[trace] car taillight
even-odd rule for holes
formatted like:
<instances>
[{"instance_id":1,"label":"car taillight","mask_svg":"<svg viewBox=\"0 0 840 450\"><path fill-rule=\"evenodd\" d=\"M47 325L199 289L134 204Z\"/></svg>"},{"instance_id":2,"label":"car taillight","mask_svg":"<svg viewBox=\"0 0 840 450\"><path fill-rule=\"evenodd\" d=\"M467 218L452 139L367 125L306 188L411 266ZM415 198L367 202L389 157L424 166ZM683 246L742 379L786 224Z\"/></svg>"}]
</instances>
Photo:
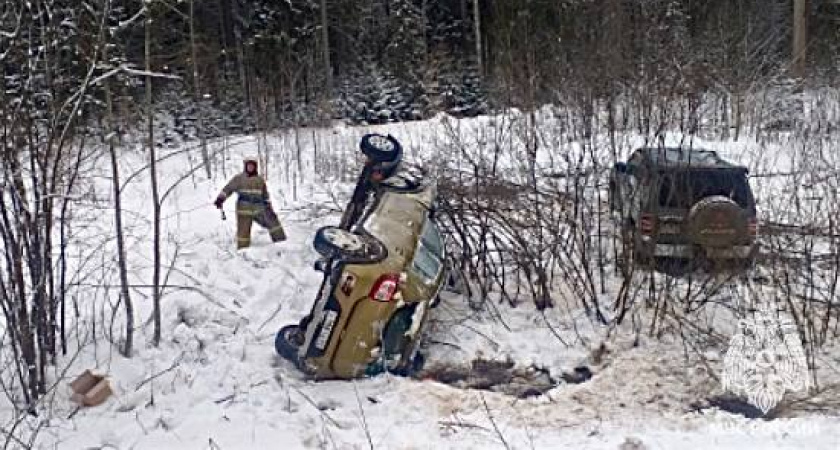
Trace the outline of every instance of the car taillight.
<instances>
[{"instance_id":1,"label":"car taillight","mask_svg":"<svg viewBox=\"0 0 840 450\"><path fill-rule=\"evenodd\" d=\"M757 236L758 224L757 219L755 218L750 218L748 224L748 229L749 235L753 237Z\"/></svg>"},{"instance_id":2,"label":"car taillight","mask_svg":"<svg viewBox=\"0 0 840 450\"><path fill-rule=\"evenodd\" d=\"M644 234L648 235L653 233L655 225L655 216L647 214L643 214L640 219L640 231Z\"/></svg>"},{"instance_id":3,"label":"car taillight","mask_svg":"<svg viewBox=\"0 0 840 450\"><path fill-rule=\"evenodd\" d=\"M398 290L400 279L399 274L385 274L379 278L373 286L369 295L369 297L373 300L381 302L390 302L394 297Z\"/></svg>"}]
</instances>

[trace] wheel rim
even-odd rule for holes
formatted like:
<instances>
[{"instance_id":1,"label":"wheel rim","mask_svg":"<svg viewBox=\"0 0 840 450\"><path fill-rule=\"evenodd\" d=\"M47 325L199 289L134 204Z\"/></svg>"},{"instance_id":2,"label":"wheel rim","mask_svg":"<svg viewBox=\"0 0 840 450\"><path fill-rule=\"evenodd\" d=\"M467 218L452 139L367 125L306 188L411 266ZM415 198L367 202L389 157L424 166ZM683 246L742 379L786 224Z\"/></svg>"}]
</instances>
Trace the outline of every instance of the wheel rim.
<instances>
[{"instance_id":1,"label":"wheel rim","mask_svg":"<svg viewBox=\"0 0 840 450\"><path fill-rule=\"evenodd\" d=\"M395 149L394 145L391 140L386 137L382 136L371 136L369 139L369 143L374 147L381 151L387 152L391 152Z\"/></svg>"},{"instance_id":2,"label":"wheel rim","mask_svg":"<svg viewBox=\"0 0 840 450\"><path fill-rule=\"evenodd\" d=\"M289 328L282 333L283 338L288 344L297 346L299 345L296 338L299 331L299 328Z\"/></svg>"},{"instance_id":3,"label":"wheel rim","mask_svg":"<svg viewBox=\"0 0 840 450\"><path fill-rule=\"evenodd\" d=\"M364 243L360 237L340 229L328 229L323 232L324 238L332 245L345 251L358 251L364 249Z\"/></svg>"}]
</instances>

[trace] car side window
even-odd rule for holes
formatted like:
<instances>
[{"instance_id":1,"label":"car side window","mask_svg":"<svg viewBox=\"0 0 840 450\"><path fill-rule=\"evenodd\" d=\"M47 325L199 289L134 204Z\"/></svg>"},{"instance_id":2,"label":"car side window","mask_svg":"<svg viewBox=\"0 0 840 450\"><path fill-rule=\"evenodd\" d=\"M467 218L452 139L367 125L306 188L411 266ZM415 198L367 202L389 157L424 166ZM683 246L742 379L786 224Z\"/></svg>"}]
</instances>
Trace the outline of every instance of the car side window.
<instances>
[{"instance_id":1,"label":"car side window","mask_svg":"<svg viewBox=\"0 0 840 450\"><path fill-rule=\"evenodd\" d=\"M641 175L636 166L636 170L626 176L626 192L624 195L627 200L625 204L628 209L625 213L632 216L638 211L640 204L640 199L642 199L643 184L641 181Z\"/></svg>"},{"instance_id":2,"label":"car side window","mask_svg":"<svg viewBox=\"0 0 840 450\"><path fill-rule=\"evenodd\" d=\"M439 231L433 221L427 220L423 227L421 234L412 264L412 269L423 277L427 283L437 278L442 268L443 254L443 241Z\"/></svg>"},{"instance_id":3,"label":"car side window","mask_svg":"<svg viewBox=\"0 0 840 450\"><path fill-rule=\"evenodd\" d=\"M435 255L442 258L443 252L443 241L440 233L437 227L433 221L427 219L421 237L421 243Z\"/></svg>"},{"instance_id":4,"label":"car side window","mask_svg":"<svg viewBox=\"0 0 840 450\"><path fill-rule=\"evenodd\" d=\"M629 175L627 178L628 195L632 195L637 190L638 186L638 180L636 176L637 175Z\"/></svg>"},{"instance_id":5,"label":"car side window","mask_svg":"<svg viewBox=\"0 0 840 450\"><path fill-rule=\"evenodd\" d=\"M684 177L676 174L663 174L658 181L658 206L666 208L677 208L686 207L686 195L684 187Z\"/></svg>"}]
</instances>

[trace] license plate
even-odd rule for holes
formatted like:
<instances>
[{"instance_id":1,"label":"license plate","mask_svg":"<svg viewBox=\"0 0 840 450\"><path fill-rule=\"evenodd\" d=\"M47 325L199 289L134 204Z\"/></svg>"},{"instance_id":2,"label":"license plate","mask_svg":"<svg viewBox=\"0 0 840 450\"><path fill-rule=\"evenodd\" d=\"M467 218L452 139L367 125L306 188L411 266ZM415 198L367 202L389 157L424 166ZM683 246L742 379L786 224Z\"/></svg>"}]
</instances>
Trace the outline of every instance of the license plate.
<instances>
[{"instance_id":1,"label":"license plate","mask_svg":"<svg viewBox=\"0 0 840 450\"><path fill-rule=\"evenodd\" d=\"M321 329L320 333L316 340L315 345L319 350L323 350L326 346L331 333L336 321L337 315L336 311L331 311L327 310L329 311L325 311Z\"/></svg>"},{"instance_id":2,"label":"license plate","mask_svg":"<svg viewBox=\"0 0 840 450\"><path fill-rule=\"evenodd\" d=\"M680 228L678 224L662 224L660 229L660 233L665 234L679 234L680 232Z\"/></svg>"},{"instance_id":3,"label":"license plate","mask_svg":"<svg viewBox=\"0 0 840 450\"><path fill-rule=\"evenodd\" d=\"M686 247L682 246L674 245L658 245L655 250L655 256L672 257L676 257L687 256Z\"/></svg>"},{"instance_id":4,"label":"license plate","mask_svg":"<svg viewBox=\"0 0 840 450\"><path fill-rule=\"evenodd\" d=\"M733 249L716 249L707 251L707 256L711 258L717 258L724 259L744 257L748 253L737 248Z\"/></svg>"}]
</instances>

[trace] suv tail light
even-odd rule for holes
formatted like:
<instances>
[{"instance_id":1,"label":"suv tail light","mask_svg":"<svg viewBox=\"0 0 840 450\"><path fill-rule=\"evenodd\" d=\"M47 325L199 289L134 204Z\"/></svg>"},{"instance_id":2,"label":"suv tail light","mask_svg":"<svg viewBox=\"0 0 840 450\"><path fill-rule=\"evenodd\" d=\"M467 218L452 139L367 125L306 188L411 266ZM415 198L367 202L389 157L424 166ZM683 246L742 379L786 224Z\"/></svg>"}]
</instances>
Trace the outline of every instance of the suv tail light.
<instances>
[{"instance_id":1,"label":"suv tail light","mask_svg":"<svg viewBox=\"0 0 840 450\"><path fill-rule=\"evenodd\" d=\"M390 302L394 297L397 292L400 281L400 277L399 274L385 274L380 277L373 286L369 295L370 299L381 302Z\"/></svg>"},{"instance_id":2,"label":"suv tail light","mask_svg":"<svg viewBox=\"0 0 840 450\"><path fill-rule=\"evenodd\" d=\"M648 214L643 214L640 219L640 230L643 234L648 235L653 234L654 229L655 225L655 216Z\"/></svg>"},{"instance_id":3,"label":"suv tail light","mask_svg":"<svg viewBox=\"0 0 840 450\"><path fill-rule=\"evenodd\" d=\"M749 234L752 238L757 236L758 224L757 219L754 217L749 219L748 224L748 230Z\"/></svg>"}]
</instances>

